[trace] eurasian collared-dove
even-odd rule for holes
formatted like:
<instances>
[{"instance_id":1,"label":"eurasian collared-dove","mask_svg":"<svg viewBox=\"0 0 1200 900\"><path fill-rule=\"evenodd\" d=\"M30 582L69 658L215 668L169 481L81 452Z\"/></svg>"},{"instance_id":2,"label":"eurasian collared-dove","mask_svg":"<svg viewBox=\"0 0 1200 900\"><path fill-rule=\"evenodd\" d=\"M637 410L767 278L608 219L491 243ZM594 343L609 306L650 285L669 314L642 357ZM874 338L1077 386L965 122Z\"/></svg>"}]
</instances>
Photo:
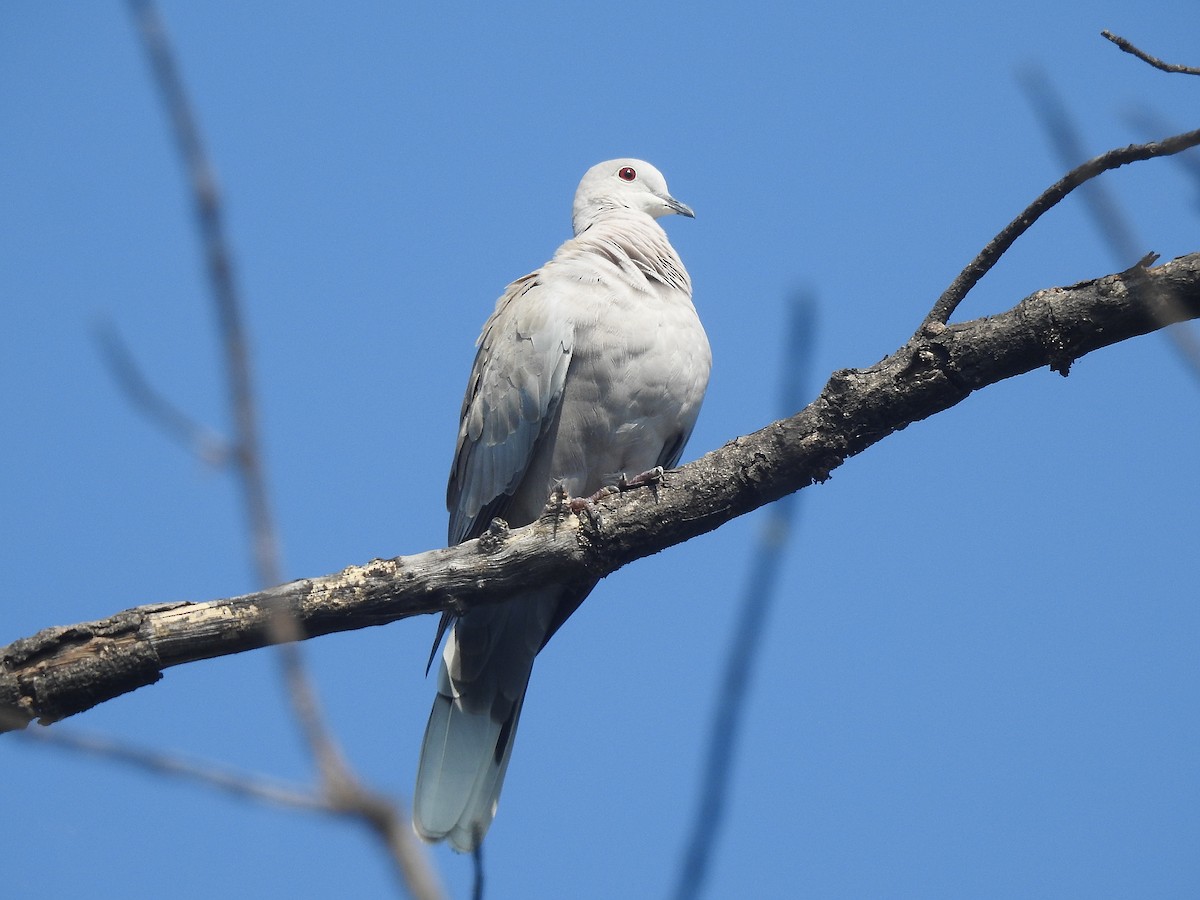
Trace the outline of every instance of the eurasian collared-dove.
<instances>
[{"instance_id":1,"label":"eurasian collared-dove","mask_svg":"<svg viewBox=\"0 0 1200 900\"><path fill-rule=\"evenodd\" d=\"M583 176L573 203L573 236L538 270L510 284L483 328L462 408L458 441L447 493L451 544L478 537L497 516L516 528L536 520L559 485L573 498L586 498L623 477L676 464L696 421L710 371L710 347L692 303L690 277L656 219L674 212L693 217L692 210L669 195L663 175L651 165L633 158L597 164ZM476 849L494 816L534 658L582 599L572 600L555 584L542 584L503 604L475 608L455 621L439 666L438 690L423 743L413 801L414 825L420 836L432 842L446 838L464 853Z\"/></svg>"}]
</instances>

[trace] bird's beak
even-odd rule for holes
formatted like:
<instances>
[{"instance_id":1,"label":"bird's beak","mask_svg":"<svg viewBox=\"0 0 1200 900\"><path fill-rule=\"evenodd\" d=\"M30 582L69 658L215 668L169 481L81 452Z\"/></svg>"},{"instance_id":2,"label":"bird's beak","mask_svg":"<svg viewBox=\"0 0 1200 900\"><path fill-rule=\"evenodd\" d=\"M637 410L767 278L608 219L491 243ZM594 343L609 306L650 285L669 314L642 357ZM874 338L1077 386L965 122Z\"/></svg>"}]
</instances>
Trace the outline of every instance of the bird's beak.
<instances>
[{"instance_id":1,"label":"bird's beak","mask_svg":"<svg viewBox=\"0 0 1200 900\"><path fill-rule=\"evenodd\" d=\"M677 200L670 196L662 196L661 198L665 204L671 211L690 218L695 218L695 214L691 207Z\"/></svg>"}]
</instances>

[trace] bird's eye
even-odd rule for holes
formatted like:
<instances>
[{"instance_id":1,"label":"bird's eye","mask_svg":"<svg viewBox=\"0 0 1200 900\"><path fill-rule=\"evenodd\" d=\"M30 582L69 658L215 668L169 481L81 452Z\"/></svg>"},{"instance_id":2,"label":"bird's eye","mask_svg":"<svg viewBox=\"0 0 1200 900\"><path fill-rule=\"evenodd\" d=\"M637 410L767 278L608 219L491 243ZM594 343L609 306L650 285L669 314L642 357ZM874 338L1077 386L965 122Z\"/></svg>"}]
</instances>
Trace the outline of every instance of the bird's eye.
<instances>
[{"instance_id":1,"label":"bird's eye","mask_svg":"<svg viewBox=\"0 0 1200 900\"><path fill-rule=\"evenodd\" d=\"M636 171L631 167L626 166L620 169L617 174L619 178L627 182L633 182L636 178Z\"/></svg>"}]
</instances>

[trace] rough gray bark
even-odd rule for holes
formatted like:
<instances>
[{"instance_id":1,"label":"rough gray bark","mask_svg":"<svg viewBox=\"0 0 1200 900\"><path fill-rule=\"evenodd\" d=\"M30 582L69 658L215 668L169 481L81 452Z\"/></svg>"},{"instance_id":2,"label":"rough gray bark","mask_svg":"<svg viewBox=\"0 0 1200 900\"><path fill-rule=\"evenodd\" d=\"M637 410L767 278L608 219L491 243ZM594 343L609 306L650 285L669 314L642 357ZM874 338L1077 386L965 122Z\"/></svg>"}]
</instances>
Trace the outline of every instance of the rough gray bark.
<instances>
[{"instance_id":1,"label":"rough gray bark","mask_svg":"<svg viewBox=\"0 0 1200 900\"><path fill-rule=\"evenodd\" d=\"M823 480L846 459L908 425L956 405L977 389L1046 366L1065 375L1075 360L1091 351L1200 315L1200 256L1197 252L1152 269L1140 268L1067 287L1038 291L1001 315L950 325L927 323L911 341L873 367L835 371L814 403L793 416L738 439L667 475L663 484L604 499L600 525L550 510L538 523L510 532L498 522L483 538L455 547L354 566L336 574L293 582L262 592L200 603L176 602L137 607L100 621L50 628L0 649L0 731L21 728L36 718L47 724L159 680L167 667L266 646L270 615L291 615L306 637L382 624L415 615L502 601L529 583L552 580L581 589L628 563L704 533L791 492Z\"/></svg>"}]
</instances>

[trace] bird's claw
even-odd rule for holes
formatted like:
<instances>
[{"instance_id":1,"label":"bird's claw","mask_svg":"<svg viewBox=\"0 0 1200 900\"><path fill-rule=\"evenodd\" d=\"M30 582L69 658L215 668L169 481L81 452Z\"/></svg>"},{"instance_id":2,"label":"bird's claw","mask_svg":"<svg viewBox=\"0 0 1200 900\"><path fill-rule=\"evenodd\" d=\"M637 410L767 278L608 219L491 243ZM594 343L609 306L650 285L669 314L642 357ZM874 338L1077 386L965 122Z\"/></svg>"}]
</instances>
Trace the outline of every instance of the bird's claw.
<instances>
[{"instance_id":1,"label":"bird's claw","mask_svg":"<svg viewBox=\"0 0 1200 900\"><path fill-rule=\"evenodd\" d=\"M652 469L643 472L629 479L622 472L616 488L622 492L640 487L650 487L657 500L657 488L659 484L665 483L665 472L663 466L657 466Z\"/></svg>"},{"instance_id":2,"label":"bird's claw","mask_svg":"<svg viewBox=\"0 0 1200 900\"><path fill-rule=\"evenodd\" d=\"M618 490L624 491L643 486L655 486L665 481L665 472L663 466L657 466L652 469L643 472L629 479L623 472L618 481Z\"/></svg>"},{"instance_id":3,"label":"bird's claw","mask_svg":"<svg viewBox=\"0 0 1200 900\"><path fill-rule=\"evenodd\" d=\"M587 497L572 498L568 504L569 510L577 515L585 514L595 529L601 529L603 522L601 513L597 504L601 499L616 492L617 488L605 487Z\"/></svg>"},{"instance_id":4,"label":"bird's claw","mask_svg":"<svg viewBox=\"0 0 1200 900\"><path fill-rule=\"evenodd\" d=\"M569 498L565 487L560 483L553 491L548 507L553 507L556 513L556 521L562 514L564 503L568 511L578 516L586 516L595 528L600 529L603 523L602 517L598 504L603 498L640 487L651 487L657 497L657 486L665 481L665 472L661 465L629 478L622 472L615 486L607 486L603 487L590 496Z\"/></svg>"}]
</instances>

